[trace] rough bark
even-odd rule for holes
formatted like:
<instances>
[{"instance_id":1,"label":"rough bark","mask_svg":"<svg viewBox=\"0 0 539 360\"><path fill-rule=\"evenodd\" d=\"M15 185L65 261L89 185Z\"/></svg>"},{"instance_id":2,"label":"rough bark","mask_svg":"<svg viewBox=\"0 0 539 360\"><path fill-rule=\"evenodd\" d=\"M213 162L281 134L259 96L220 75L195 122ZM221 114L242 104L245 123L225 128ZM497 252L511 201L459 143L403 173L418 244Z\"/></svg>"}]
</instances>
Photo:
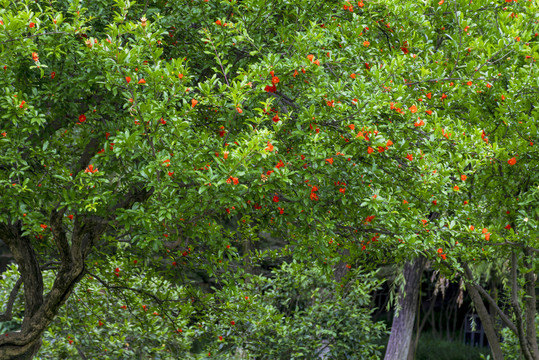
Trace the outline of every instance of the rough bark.
<instances>
[{"instance_id":1,"label":"rough bark","mask_svg":"<svg viewBox=\"0 0 539 360\"><path fill-rule=\"evenodd\" d=\"M481 322L489 343L490 348L493 360L503 360L504 358L501 348L498 335L496 331L495 325L491 318L479 291L477 287L474 283L473 275L467 264L464 264L465 274L467 280L466 286Z\"/></svg>"},{"instance_id":2,"label":"rough bark","mask_svg":"<svg viewBox=\"0 0 539 360\"><path fill-rule=\"evenodd\" d=\"M57 314L59 309L67 299L76 284L82 276L84 269L84 258L80 257L76 258L72 252L68 258L63 258L55 280L50 292L44 295L42 276L40 266L29 238L21 235L20 227L2 225L2 235L5 236L7 227L12 236L7 236L5 239L11 250L19 267L24 285L24 306L25 310L21 330L4 334L0 339L0 359L31 359L39 349L41 345L41 336ZM93 228L94 238L100 237L104 230ZM72 243L80 242L79 238L73 237Z\"/></svg>"},{"instance_id":3,"label":"rough bark","mask_svg":"<svg viewBox=\"0 0 539 360\"><path fill-rule=\"evenodd\" d=\"M10 249L18 265L24 287L24 316L22 325L20 330L0 335L0 360L21 360L32 359L39 349L42 343L41 336L56 316L60 308L69 297L73 289L83 276L84 272L85 261L92 247L103 234L114 215L115 210L122 208L129 208L136 202L143 202L151 196L153 191L147 191L139 187L134 187L122 200L109 209L110 217L86 216L76 216L70 244L67 238L66 232L62 224L63 211L51 210L50 226L59 255L60 264L52 288L47 294L42 293L44 289L40 265L29 237L22 235L22 226L20 222L14 224L0 223L0 236Z\"/></svg>"},{"instance_id":4,"label":"rough bark","mask_svg":"<svg viewBox=\"0 0 539 360\"><path fill-rule=\"evenodd\" d=\"M491 296L489 294L484 288L475 282L474 282L467 285L472 286L478 291L481 296L488 302L490 306L496 313L501 319L508 328L516 334L517 332L517 328L506 313L498 306L495 299ZM464 263L464 267L466 268L469 266ZM468 273L471 274L471 271Z\"/></svg>"},{"instance_id":5,"label":"rough bark","mask_svg":"<svg viewBox=\"0 0 539 360\"><path fill-rule=\"evenodd\" d=\"M426 258L420 257L404 265L404 278L406 282L404 287L404 291L399 291L398 298L398 302L400 309L398 316L394 317L392 323L391 332L384 360L407 360L409 351L418 304L418 299L421 275L426 264Z\"/></svg>"}]
</instances>

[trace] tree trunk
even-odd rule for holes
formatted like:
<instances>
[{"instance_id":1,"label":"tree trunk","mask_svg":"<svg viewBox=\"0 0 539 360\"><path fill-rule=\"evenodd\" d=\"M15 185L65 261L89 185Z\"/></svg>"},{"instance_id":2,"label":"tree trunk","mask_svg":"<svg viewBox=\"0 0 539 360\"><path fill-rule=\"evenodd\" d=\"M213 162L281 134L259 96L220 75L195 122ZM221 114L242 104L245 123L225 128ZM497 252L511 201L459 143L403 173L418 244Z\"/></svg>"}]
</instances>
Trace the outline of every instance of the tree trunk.
<instances>
[{"instance_id":1,"label":"tree trunk","mask_svg":"<svg viewBox=\"0 0 539 360\"><path fill-rule=\"evenodd\" d=\"M6 347L2 349L2 359L17 360L32 360L39 350L42 344L41 338L40 338L34 342L30 343L23 347L17 346L10 347Z\"/></svg>"},{"instance_id":2,"label":"tree trunk","mask_svg":"<svg viewBox=\"0 0 539 360\"><path fill-rule=\"evenodd\" d=\"M511 300L512 308L515 318L515 322L517 330L517 334L521 350L523 353L526 360L534 360L528 344L524 327L524 322L522 317L523 313L520 306L519 302L519 298L518 269L518 257L515 251L513 249L511 259Z\"/></svg>"},{"instance_id":3,"label":"tree trunk","mask_svg":"<svg viewBox=\"0 0 539 360\"><path fill-rule=\"evenodd\" d=\"M38 351L42 343L42 335L56 316L60 308L69 297L74 287L81 279L84 274L85 259L93 246L103 234L112 218L102 218L95 216L76 216L70 243L62 221L66 208L59 211L52 209L50 219L50 229L59 254L60 262L53 285L49 292L45 296L42 275L42 269L30 238L23 235L22 225L20 221L14 224L0 222L0 236L9 248L18 265L24 287L24 317L20 330L6 333L0 336L0 360L31 360ZM150 197L154 190L147 191L140 187L129 192L122 201L110 208L110 213L114 214L117 209L124 208L129 208L136 202L143 202ZM9 310L2 318L10 317ZM15 290L9 297L17 295Z\"/></svg>"},{"instance_id":4,"label":"tree trunk","mask_svg":"<svg viewBox=\"0 0 539 360\"><path fill-rule=\"evenodd\" d=\"M526 334L526 339L530 354L533 359L539 359L539 350L537 341L536 326L535 317L536 319L536 313L535 274L533 270L534 254L528 247L524 251L524 265L528 271L524 275L526 282L525 288L526 292L525 312Z\"/></svg>"},{"instance_id":5,"label":"tree trunk","mask_svg":"<svg viewBox=\"0 0 539 360\"><path fill-rule=\"evenodd\" d=\"M75 285L83 277L84 265L82 255L78 259L71 257L69 261L61 264L57 272L55 281L50 291L44 297L43 290L43 281L40 267L32 245L28 237L22 236L16 227L9 227L0 225L0 233L12 235L10 237L6 236L6 242L10 247L19 267L24 288L25 309L21 330L5 333L0 338L0 359L7 360L21 360L32 359L38 351L42 343L41 337L43 333L54 319L59 309L67 299Z\"/></svg>"},{"instance_id":6,"label":"tree trunk","mask_svg":"<svg viewBox=\"0 0 539 360\"><path fill-rule=\"evenodd\" d=\"M388 343L384 360L407 360L412 336L414 323L418 306L418 298L420 286L421 275L426 264L426 257L420 257L404 265L404 278L406 282L404 288L403 292L399 291L398 302L400 309L398 316L393 318L390 337Z\"/></svg>"},{"instance_id":7,"label":"tree trunk","mask_svg":"<svg viewBox=\"0 0 539 360\"><path fill-rule=\"evenodd\" d=\"M481 322L489 343L490 348L493 360L503 360L504 358L501 348L497 332L496 331L494 322L493 322L489 313L478 290L473 282L473 276L469 268L465 263L465 275L469 282L466 285L466 286Z\"/></svg>"},{"instance_id":8,"label":"tree trunk","mask_svg":"<svg viewBox=\"0 0 539 360\"><path fill-rule=\"evenodd\" d=\"M414 360L416 355L417 348L419 343L420 336L424 327L426 324L428 319L434 308L436 302L437 294L435 295L433 294L430 302L429 307L425 313L424 317L420 320L421 309L417 309L417 319L415 336L413 338L411 342L408 356L408 360ZM421 305L421 301L418 301L419 306Z\"/></svg>"}]
</instances>

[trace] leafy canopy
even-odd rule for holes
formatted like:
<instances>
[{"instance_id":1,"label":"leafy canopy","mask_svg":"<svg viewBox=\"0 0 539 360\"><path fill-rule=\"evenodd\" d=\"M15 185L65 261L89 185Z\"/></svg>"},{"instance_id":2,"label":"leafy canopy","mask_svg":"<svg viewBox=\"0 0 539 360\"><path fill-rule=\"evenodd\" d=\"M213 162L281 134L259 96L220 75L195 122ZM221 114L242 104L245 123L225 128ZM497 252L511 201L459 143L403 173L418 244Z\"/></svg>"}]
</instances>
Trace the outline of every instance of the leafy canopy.
<instances>
[{"instance_id":1,"label":"leafy canopy","mask_svg":"<svg viewBox=\"0 0 539 360\"><path fill-rule=\"evenodd\" d=\"M80 260L91 273L95 259L116 252L148 259L160 253L174 275L198 269L210 275L227 270L244 237L255 228L285 238L284 250L252 255L253 263L268 255L315 262L329 274L334 263L379 265L425 254L449 274L461 273L461 262L487 261L508 255L508 249L489 245L517 242L536 247L537 237L537 95L538 4L531 1L400 1L331 2L309 1L116 1L112 6L98 2L4 2L0 11L1 83L0 164L0 237L16 232L37 255L36 262L69 261L65 249L77 250L85 233L98 248L83 250ZM80 268L71 285L81 280L83 272ZM228 225L240 219L240 230Z\"/></svg>"}]
</instances>

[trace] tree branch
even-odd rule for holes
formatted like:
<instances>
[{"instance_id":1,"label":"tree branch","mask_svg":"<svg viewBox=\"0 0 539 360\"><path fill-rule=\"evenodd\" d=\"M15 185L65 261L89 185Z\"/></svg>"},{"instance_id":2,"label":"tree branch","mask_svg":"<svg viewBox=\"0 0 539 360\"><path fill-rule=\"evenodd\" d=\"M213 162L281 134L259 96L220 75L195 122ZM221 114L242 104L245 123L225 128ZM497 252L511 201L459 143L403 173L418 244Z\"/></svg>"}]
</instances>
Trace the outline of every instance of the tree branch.
<instances>
[{"instance_id":1,"label":"tree branch","mask_svg":"<svg viewBox=\"0 0 539 360\"><path fill-rule=\"evenodd\" d=\"M511 288L511 301L513 308L513 312L515 316L517 324L517 334L522 352L527 360L533 360L529 351L527 341L525 337L522 315L522 311L519 304L518 299L518 293L517 270L518 264L517 255L513 249L511 259L511 270L510 274Z\"/></svg>"},{"instance_id":2,"label":"tree branch","mask_svg":"<svg viewBox=\"0 0 539 360\"><path fill-rule=\"evenodd\" d=\"M468 284L473 285L471 286L466 286L476 310L480 318L488 340L494 360L503 360L504 358L497 333L495 329L495 326L481 297L475 286L473 284L473 275L468 265L465 262L464 266L465 272L464 274L467 280L469 280Z\"/></svg>"},{"instance_id":3,"label":"tree branch","mask_svg":"<svg viewBox=\"0 0 539 360\"><path fill-rule=\"evenodd\" d=\"M0 45L16 41L19 41L23 39L32 38L47 35L51 35L62 34L67 35L71 34L66 32L60 31L53 31L55 32L39 33L27 36L20 38L13 39L7 40L1 43L0 44Z\"/></svg>"},{"instance_id":4,"label":"tree branch","mask_svg":"<svg viewBox=\"0 0 539 360\"><path fill-rule=\"evenodd\" d=\"M28 328L30 319L38 310L43 302L43 279L38 261L29 237L20 235L19 227L22 226L20 222L15 225L8 225L4 223L0 223L0 232L4 241L8 246L18 266L24 286L25 309L22 327L23 330Z\"/></svg>"},{"instance_id":5,"label":"tree branch","mask_svg":"<svg viewBox=\"0 0 539 360\"><path fill-rule=\"evenodd\" d=\"M503 322L516 334L517 332L517 328L511 320L509 316L501 309L493 298L486 291L482 286L473 281L473 277L470 269L467 263L464 263L463 266L465 270L465 277L469 280L469 284L475 288L487 301L496 311L500 317Z\"/></svg>"},{"instance_id":6,"label":"tree branch","mask_svg":"<svg viewBox=\"0 0 539 360\"><path fill-rule=\"evenodd\" d=\"M22 277L20 277L15 284L10 293L7 303L6 307L6 311L2 314L0 314L0 322L3 322L8 321L12 319L12 313L13 305L22 283Z\"/></svg>"},{"instance_id":7,"label":"tree branch","mask_svg":"<svg viewBox=\"0 0 539 360\"><path fill-rule=\"evenodd\" d=\"M99 144L98 140L96 138L92 138L87 144L78 162L72 172L73 174L73 178L81 171L85 169L89 164L90 161L95 154L98 150Z\"/></svg>"},{"instance_id":8,"label":"tree branch","mask_svg":"<svg viewBox=\"0 0 539 360\"><path fill-rule=\"evenodd\" d=\"M533 266L533 260L534 254L526 248L524 251L524 265L527 270L524 276L526 281L525 288L526 295L525 310L526 338L530 353L534 359L539 359L539 352L536 335L536 324L535 320L536 314L536 309L535 276Z\"/></svg>"},{"instance_id":9,"label":"tree branch","mask_svg":"<svg viewBox=\"0 0 539 360\"><path fill-rule=\"evenodd\" d=\"M61 257L63 263L67 264L73 262L70 254L70 246L68 242L64 227L63 228L62 221L63 216L67 208L65 207L60 210L61 211L54 210L51 212L50 221L51 230L53 234L53 237Z\"/></svg>"}]
</instances>

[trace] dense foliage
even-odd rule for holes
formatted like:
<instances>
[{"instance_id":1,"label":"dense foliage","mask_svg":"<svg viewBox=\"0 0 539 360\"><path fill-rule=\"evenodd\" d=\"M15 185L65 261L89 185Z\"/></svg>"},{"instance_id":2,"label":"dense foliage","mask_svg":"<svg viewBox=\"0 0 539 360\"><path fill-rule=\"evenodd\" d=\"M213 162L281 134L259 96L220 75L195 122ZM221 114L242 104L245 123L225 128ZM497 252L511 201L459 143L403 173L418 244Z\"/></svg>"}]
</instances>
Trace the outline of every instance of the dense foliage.
<instances>
[{"instance_id":1,"label":"dense foliage","mask_svg":"<svg viewBox=\"0 0 539 360\"><path fill-rule=\"evenodd\" d=\"M0 239L9 246L25 286L21 330L0 337L0 358L36 352L43 334L58 314L64 323L79 321L104 336L97 321L111 316L112 294L120 290L133 314L140 313L145 296L154 295L155 311L169 321L166 330L157 318L118 317L108 351L121 351L123 340L148 332L167 333L167 338L129 341L128 351L148 352L163 343L172 352L188 351L193 345L222 355L245 349L291 356L287 351L299 351L295 343L279 343L280 336L270 337L263 347L248 347L263 334L293 333L309 355L340 336L334 350L357 355L357 341L369 342L369 332L349 333L350 328L369 322L365 297L372 285L355 285L354 268L369 268L425 256L449 278L462 276L481 291L474 269L481 263L499 262L510 291L487 301L504 304L497 313L517 336L527 358L539 358L535 333L535 258L539 212L537 128L539 10L536 2L447 0L418 2L373 0L357 2L257 0L233 1L59 1L43 2L2 0L0 10L0 117ZM217 320L224 310L220 297L282 282L285 289L295 282L305 284L301 296L324 297L335 269L347 269L338 279L347 291L333 293L332 305L323 300L288 312L271 296L293 298L289 292L259 291L260 307L242 312L240 322L249 336L235 339L229 347L215 339ZM104 295L90 314L76 318L63 312L85 288ZM179 324L198 325L186 319L194 310L211 319L207 329L187 332L182 339L168 340ZM254 246L261 231L283 239L284 244L260 250ZM249 318L262 322L273 316L282 316L277 328L257 328ZM261 263L281 269L247 281ZM337 324L323 313L346 311L346 322ZM170 299L198 299L176 309ZM304 282L295 266L313 267ZM311 324L332 332L324 338ZM325 285L315 292L312 278ZM51 334L41 351L50 351ZM136 258L145 270L132 266Z\"/></svg>"},{"instance_id":2,"label":"dense foliage","mask_svg":"<svg viewBox=\"0 0 539 360\"><path fill-rule=\"evenodd\" d=\"M54 322L44 334L44 344L36 358L43 359L66 359L75 358L82 354L87 358L104 358L147 357L165 359L206 357L208 353L218 354L221 359L229 358L286 359L312 357L329 352L331 356L339 358L348 354L355 354L356 358L379 358L384 327L381 323L372 323L369 294L379 283L368 274L356 273L344 289L327 277L320 268L309 268L305 265L294 262L272 272L270 276L239 276L235 279L218 277L220 281L230 281L229 286L209 294L179 286L146 272L142 264L111 258L106 262L118 265L123 281L114 281L115 273L105 268L98 275L94 274L82 280ZM2 287L11 289L19 276L14 267L3 274ZM15 315L11 324L16 326L22 319L22 302L18 301L14 310ZM52 286L53 274L48 271L45 275L46 287Z\"/></svg>"}]
</instances>

